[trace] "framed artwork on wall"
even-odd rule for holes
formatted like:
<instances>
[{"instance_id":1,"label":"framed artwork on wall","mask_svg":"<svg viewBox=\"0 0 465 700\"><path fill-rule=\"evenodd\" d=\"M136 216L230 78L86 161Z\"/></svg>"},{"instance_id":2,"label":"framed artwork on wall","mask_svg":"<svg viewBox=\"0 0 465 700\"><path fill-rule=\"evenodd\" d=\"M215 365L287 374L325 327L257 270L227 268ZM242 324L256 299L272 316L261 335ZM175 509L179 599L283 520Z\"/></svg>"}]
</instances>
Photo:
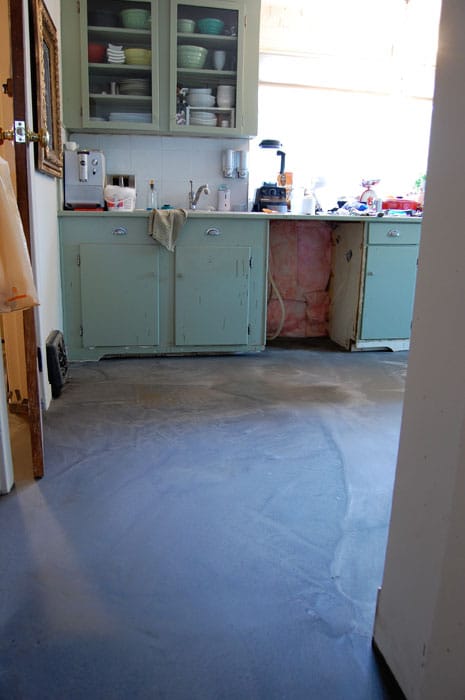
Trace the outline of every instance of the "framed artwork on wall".
<instances>
[{"instance_id":1,"label":"framed artwork on wall","mask_svg":"<svg viewBox=\"0 0 465 700\"><path fill-rule=\"evenodd\" d=\"M39 145L37 153L37 168L42 172L55 177L62 177L63 173L61 106L59 60L59 48L57 31L43 0L32 0L34 25L34 40L36 71L36 92L37 130L39 134Z\"/></svg>"}]
</instances>

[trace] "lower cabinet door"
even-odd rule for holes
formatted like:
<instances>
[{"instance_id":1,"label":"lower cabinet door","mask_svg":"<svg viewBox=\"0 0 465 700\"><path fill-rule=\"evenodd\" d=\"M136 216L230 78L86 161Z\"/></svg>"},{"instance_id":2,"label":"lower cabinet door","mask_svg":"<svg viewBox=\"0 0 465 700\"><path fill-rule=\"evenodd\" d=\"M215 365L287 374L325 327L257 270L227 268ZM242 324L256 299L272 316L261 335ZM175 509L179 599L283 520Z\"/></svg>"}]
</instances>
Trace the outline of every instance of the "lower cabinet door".
<instances>
[{"instance_id":1,"label":"lower cabinet door","mask_svg":"<svg viewBox=\"0 0 465 700\"><path fill-rule=\"evenodd\" d=\"M204 246L181 246L176 249L175 276L175 345L180 346L199 346L248 345L249 321L250 273L251 248L247 246Z\"/></svg>"},{"instance_id":2,"label":"lower cabinet door","mask_svg":"<svg viewBox=\"0 0 465 700\"><path fill-rule=\"evenodd\" d=\"M369 245L367 251L360 338L364 340L373 339L402 339L410 337L416 279L418 251L418 246L400 245L383 246L379 245Z\"/></svg>"},{"instance_id":3,"label":"lower cabinet door","mask_svg":"<svg viewBox=\"0 0 465 700\"><path fill-rule=\"evenodd\" d=\"M82 343L84 347L107 347L153 345L159 344L159 250L157 246L137 245L113 245L112 244L80 244L80 254L81 297L82 311Z\"/></svg>"}]
</instances>

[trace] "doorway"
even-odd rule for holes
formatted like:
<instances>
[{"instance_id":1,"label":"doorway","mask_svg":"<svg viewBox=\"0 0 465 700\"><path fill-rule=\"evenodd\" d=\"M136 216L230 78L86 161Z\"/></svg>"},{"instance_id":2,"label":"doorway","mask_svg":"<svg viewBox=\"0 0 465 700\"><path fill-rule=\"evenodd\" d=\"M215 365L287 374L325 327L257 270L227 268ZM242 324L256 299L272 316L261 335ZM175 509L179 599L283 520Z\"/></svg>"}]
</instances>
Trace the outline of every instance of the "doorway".
<instances>
[{"instance_id":1,"label":"doorway","mask_svg":"<svg viewBox=\"0 0 465 700\"><path fill-rule=\"evenodd\" d=\"M27 472L37 478L43 476L43 456L41 416L38 377L36 331L34 311L29 309L8 314L3 314L1 318L2 356L6 371L5 389L7 396L9 430L2 430L1 441L12 446L15 471ZM23 29L24 23L22 3L0 0L0 75L2 87L0 98L0 125L3 130L11 130L15 119L25 120L26 111L25 70L23 44ZM2 139L0 154L8 163L28 247L31 253L31 241L29 221L29 200L27 144L17 144L12 140ZM10 50L13 44L16 51ZM10 484L3 490L9 490Z\"/></svg>"}]
</instances>

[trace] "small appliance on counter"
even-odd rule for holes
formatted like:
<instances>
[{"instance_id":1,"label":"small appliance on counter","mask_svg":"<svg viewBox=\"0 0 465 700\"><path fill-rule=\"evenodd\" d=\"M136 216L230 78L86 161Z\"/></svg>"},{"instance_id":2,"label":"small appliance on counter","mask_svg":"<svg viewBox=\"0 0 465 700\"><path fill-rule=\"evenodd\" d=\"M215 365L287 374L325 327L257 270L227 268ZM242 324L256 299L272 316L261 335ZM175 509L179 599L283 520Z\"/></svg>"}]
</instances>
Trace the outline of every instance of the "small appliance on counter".
<instances>
[{"instance_id":1,"label":"small appliance on counter","mask_svg":"<svg viewBox=\"0 0 465 700\"><path fill-rule=\"evenodd\" d=\"M279 184L276 182L270 183L264 182L262 186L256 190L255 199L253 207L253 211L260 212L265 209L282 213L288 212L287 189L284 185L285 177L285 154L281 149L281 143L276 140L267 139L260 142L259 147L265 149L271 149L276 150L276 155L280 156Z\"/></svg>"},{"instance_id":2,"label":"small appliance on counter","mask_svg":"<svg viewBox=\"0 0 465 700\"><path fill-rule=\"evenodd\" d=\"M104 195L105 177L105 158L102 151L82 149L73 150L65 149L64 154L64 209L103 209L105 205Z\"/></svg>"},{"instance_id":3,"label":"small appliance on counter","mask_svg":"<svg viewBox=\"0 0 465 700\"><path fill-rule=\"evenodd\" d=\"M265 183L260 187L256 191L255 201L253 207L253 212L260 212L266 209L280 213L286 213L288 209L286 194L286 188L277 186L275 183Z\"/></svg>"}]
</instances>

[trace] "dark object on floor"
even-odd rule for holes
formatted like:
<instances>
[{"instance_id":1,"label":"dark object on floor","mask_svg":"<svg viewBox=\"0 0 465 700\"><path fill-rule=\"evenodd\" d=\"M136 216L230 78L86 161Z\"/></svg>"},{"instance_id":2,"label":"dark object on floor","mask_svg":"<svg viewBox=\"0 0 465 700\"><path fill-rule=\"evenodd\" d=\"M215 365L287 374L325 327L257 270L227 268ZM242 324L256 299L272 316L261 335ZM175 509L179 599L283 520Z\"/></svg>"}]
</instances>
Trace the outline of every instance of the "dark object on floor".
<instances>
[{"instance_id":1,"label":"dark object on floor","mask_svg":"<svg viewBox=\"0 0 465 700\"><path fill-rule=\"evenodd\" d=\"M62 389L68 377L69 367L63 335L61 331L55 330L48 335L46 342L46 350L48 377L52 390L52 398L58 398L61 394Z\"/></svg>"}]
</instances>

